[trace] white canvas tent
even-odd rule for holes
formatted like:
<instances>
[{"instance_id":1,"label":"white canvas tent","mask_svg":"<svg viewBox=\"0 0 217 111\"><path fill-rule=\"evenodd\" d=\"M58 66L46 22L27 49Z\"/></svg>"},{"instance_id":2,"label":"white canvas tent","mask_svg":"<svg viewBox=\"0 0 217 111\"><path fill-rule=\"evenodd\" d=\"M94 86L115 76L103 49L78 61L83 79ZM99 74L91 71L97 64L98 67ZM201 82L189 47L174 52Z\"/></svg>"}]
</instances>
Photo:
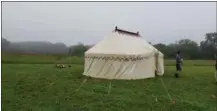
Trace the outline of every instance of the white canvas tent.
<instances>
[{"instance_id":1,"label":"white canvas tent","mask_svg":"<svg viewBox=\"0 0 217 111\"><path fill-rule=\"evenodd\" d=\"M137 33L130 32L119 29L116 27L115 31L114 31L108 36L91 48L85 52L85 66L83 75L92 77L96 78L113 79L141 79L155 77L156 71L158 75L164 75L164 65L163 54L151 45L146 41L142 39L140 35Z\"/></svg>"}]
</instances>

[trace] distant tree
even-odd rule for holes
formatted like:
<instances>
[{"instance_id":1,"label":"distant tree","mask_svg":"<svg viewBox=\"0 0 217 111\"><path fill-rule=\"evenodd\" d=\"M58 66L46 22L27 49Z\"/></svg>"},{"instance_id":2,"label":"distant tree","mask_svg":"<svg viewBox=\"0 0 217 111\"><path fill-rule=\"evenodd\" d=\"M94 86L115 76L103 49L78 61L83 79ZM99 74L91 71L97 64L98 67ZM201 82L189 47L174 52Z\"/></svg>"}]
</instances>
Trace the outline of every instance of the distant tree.
<instances>
[{"instance_id":1,"label":"distant tree","mask_svg":"<svg viewBox=\"0 0 217 111\"><path fill-rule=\"evenodd\" d=\"M188 39L182 39L173 43L167 45L162 43L155 44L154 47L161 51L164 55L165 58L174 58L177 51L181 49L181 54L183 58L188 59L213 59L214 57L214 53L217 53L217 35L216 31L211 33L206 33L205 38L205 40L200 42L199 46L195 41ZM65 56L62 55L69 54L75 56L84 56L84 52L94 46L95 45L85 45L81 43L68 47L63 43L55 43L55 44L48 42L37 42L33 41L27 42L11 42L4 38L2 38L2 51L8 52L19 53L25 53L44 54L53 54L58 55L56 59L60 59ZM150 41L149 44L151 44Z\"/></svg>"},{"instance_id":2,"label":"distant tree","mask_svg":"<svg viewBox=\"0 0 217 111\"><path fill-rule=\"evenodd\" d=\"M3 51L10 46L11 42L10 44L10 41L6 40L8 39L2 38L1 42L2 46L2 49Z\"/></svg>"},{"instance_id":3,"label":"distant tree","mask_svg":"<svg viewBox=\"0 0 217 111\"><path fill-rule=\"evenodd\" d=\"M194 59L198 58L198 52L199 52L197 43L196 42L189 39L184 39L177 41L174 43L168 44L170 45L160 44L162 43L154 45L155 47L163 53L164 53L165 57L168 58L174 58L175 56L177 51L180 50L183 57L189 59Z\"/></svg>"},{"instance_id":4,"label":"distant tree","mask_svg":"<svg viewBox=\"0 0 217 111\"><path fill-rule=\"evenodd\" d=\"M216 52L217 54L217 32L212 32L214 33L207 33L205 37L205 40L203 41L201 41L200 46L200 52L202 57L205 58L209 59L213 58L213 56Z\"/></svg>"},{"instance_id":5,"label":"distant tree","mask_svg":"<svg viewBox=\"0 0 217 111\"><path fill-rule=\"evenodd\" d=\"M178 42L178 49L181 50L182 55L186 58L190 59L194 59L198 58L199 51L199 47L197 43L196 42L189 39L183 39L179 41Z\"/></svg>"},{"instance_id":6,"label":"distant tree","mask_svg":"<svg viewBox=\"0 0 217 111\"><path fill-rule=\"evenodd\" d=\"M169 57L168 55L170 50L168 49L169 47L165 44L160 43L158 44L153 45L154 47L163 53L166 58L170 58Z\"/></svg>"},{"instance_id":7,"label":"distant tree","mask_svg":"<svg viewBox=\"0 0 217 111\"><path fill-rule=\"evenodd\" d=\"M83 56L85 51L89 48L85 46L81 43L78 43L78 44L70 47L69 50L69 54L75 56Z\"/></svg>"}]
</instances>

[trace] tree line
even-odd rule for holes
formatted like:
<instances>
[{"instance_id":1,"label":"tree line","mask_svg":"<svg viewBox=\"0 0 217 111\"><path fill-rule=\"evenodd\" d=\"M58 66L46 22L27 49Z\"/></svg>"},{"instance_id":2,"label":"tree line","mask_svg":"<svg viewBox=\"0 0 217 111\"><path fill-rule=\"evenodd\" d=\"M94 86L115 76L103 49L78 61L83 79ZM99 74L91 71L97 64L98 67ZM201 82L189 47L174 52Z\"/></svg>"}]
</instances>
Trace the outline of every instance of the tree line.
<instances>
[{"instance_id":1,"label":"tree line","mask_svg":"<svg viewBox=\"0 0 217 111\"><path fill-rule=\"evenodd\" d=\"M217 54L217 33L215 32L211 33L207 33L205 36L205 40L201 41L200 44L198 44L194 41L189 39L183 39L178 41L174 43L168 44L170 45L160 44L162 43L153 45L159 50L164 53L166 59L167 58L174 58L177 51L180 50L181 52L182 57L186 59L213 59L215 54Z\"/></svg>"},{"instance_id":2,"label":"tree line","mask_svg":"<svg viewBox=\"0 0 217 111\"><path fill-rule=\"evenodd\" d=\"M205 34L205 39L198 44L194 41L190 39L182 39L170 44L162 44L164 43L152 44L152 45L164 54L165 58L174 58L177 51L180 50L181 52L182 57L186 59L213 59L215 54L217 53L217 32L212 32L214 33L209 33ZM60 43L40 42L11 42L4 38L2 38L2 51L5 53L15 53L36 54L49 54L64 55L79 56L83 56L85 51L89 49L91 46L80 43L67 47L64 43Z\"/></svg>"}]
</instances>

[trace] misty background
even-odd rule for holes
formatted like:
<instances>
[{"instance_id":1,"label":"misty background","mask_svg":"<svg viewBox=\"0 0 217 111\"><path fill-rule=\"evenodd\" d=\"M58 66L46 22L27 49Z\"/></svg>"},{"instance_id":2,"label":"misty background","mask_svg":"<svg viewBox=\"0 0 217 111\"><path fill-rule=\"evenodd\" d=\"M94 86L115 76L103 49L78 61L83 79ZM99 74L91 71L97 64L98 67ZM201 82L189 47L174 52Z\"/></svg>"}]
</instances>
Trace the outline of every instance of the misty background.
<instances>
[{"instance_id":1,"label":"misty background","mask_svg":"<svg viewBox=\"0 0 217 111\"><path fill-rule=\"evenodd\" d=\"M135 32L139 31L142 36L142 38L148 41L165 54L165 57L172 58L177 50L182 50L184 56L189 59L204 58L212 58L217 46L216 41L217 41L216 32L216 2L2 2L2 48L3 52L12 53L62 54L80 55L94 44L101 40L113 30L115 26L118 26L119 28Z\"/></svg>"}]
</instances>

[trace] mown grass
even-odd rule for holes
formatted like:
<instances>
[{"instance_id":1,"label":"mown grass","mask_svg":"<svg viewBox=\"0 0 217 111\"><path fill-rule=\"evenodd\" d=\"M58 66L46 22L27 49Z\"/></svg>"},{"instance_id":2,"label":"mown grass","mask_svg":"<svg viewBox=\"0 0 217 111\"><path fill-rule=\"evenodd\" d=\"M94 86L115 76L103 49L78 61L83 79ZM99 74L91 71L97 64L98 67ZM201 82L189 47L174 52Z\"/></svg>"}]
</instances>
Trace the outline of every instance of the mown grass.
<instances>
[{"instance_id":1,"label":"mown grass","mask_svg":"<svg viewBox=\"0 0 217 111\"><path fill-rule=\"evenodd\" d=\"M7 64L54 64L58 63L71 64L83 64L84 62L84 61L83 57L70 56L62 55L35 55L19 54L3 54L2 57L2 63Z\"/></svg>"},{"instance_id":2,"label":"mown grass","mask_svg":"<svg viewBox=\"0 0 217 111\"><path fill-rule=\"evenodd\" d=\"M203 61L185 61L181 78L176 79L172 76L175 71L175 66L169 65L165 66L165 75L162 77L158 77L150 79L126 81L128 80L117 80L111 81L98 79L88 78L86 83L77 91L82 82L86 78L82 76L83 68L83 64L75 64L70 68L57 69L54 64L18 64L18 62L15 64L10 63L2 64L2 110L5 111L78 111L130 111L216 111L216 99L211 96L216 94L217 88L214 79L214 66L200 66L195 63L203 64ZM165 84L169 92L169 93L176 102L176 104L171 104L171 102L166 91L163 86L163 82ZM110 81L112 85L111 91L108 95ZM189 64L193 62L195 64ZM24 61L28 58L24 59Z\"/></svg>"},{"instance_id":3,"label":"mown grass","mask_svg":"<svg viewBox=\"0 0 217 111\"><path fill-rule=\"evenodd\" d=\"M213 60L183 60L183 65L186 66L213 66L215 63L215 61ZM175 64L175 60L165 60L165 65L170 66L174 66Z\"/></svg>"}]
</instances>

